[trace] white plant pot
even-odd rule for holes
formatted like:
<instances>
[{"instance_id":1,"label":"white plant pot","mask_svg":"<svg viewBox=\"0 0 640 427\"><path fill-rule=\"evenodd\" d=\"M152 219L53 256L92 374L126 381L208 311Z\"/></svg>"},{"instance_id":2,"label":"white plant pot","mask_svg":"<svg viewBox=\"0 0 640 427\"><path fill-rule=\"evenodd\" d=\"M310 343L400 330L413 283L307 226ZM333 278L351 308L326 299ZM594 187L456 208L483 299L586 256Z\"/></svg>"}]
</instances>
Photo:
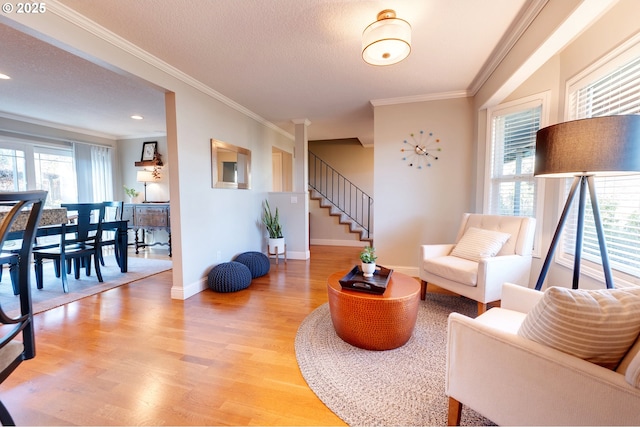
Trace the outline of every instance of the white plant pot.
<instances>
[{"instance_id":1,"label":"white plant pot","mask_svg":"<svg viewBox=\"0 0 640 427\"><path fill-rule=\"evenodd\" d=\"M363 276L366 277L372 277L374 273L376 268L376 264L374 263L363 263L365 262L361 263L361 268L363 272Z\"/></svg>"},{"instance_id":2,"label":"white plant pot","mask_svg":"<svg viewBox=\"0 0 640 427\"><path fill-rule=\"evenodd\" d=\"M269 254L284 254L285 252L285 239L283 238L269 238L268 241L268 250Z\"/></svg>"}]
</instances>

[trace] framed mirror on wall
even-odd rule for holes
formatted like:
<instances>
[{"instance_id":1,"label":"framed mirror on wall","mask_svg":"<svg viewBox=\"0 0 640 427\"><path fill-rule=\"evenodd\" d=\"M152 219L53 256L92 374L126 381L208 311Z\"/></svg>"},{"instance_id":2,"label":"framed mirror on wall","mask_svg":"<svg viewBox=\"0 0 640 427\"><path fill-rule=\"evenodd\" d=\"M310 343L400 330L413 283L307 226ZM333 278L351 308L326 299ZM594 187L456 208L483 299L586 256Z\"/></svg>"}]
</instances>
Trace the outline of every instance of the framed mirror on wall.
<instances>
[{"instance_id":1,"label":"framed mirror on wall","mask_svg":"<svg viewBox=\"0 0 640 427\"><path fill-rule=\"evenodd\" d=\"M211 140L212 188L241 189L250 189L251 151L247 149L214 139Z\"/></svg>"}]
</instances>

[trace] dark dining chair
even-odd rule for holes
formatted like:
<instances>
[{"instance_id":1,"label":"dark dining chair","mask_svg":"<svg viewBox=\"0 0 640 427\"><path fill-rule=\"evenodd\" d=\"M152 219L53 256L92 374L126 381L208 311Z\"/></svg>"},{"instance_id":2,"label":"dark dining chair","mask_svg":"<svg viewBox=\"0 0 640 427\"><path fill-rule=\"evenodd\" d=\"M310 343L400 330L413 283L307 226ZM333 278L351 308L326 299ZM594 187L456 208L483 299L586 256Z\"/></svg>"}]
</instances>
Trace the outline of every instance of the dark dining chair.
<instances>
[{"instance_id":1,"label":"dark dining chair","mask_svg":"<svg viewBox=\"0 0 640 427\"><path fill-rule=\"evenodd\" d=\"M27 219L20 248L16 250L15 254L18 258L16 278L19 290L20 313L15 315L7 314L0 305L0 320L2 335L0 339L0 383L4 382L17 367L24 361L35 357L35 342L30 283L30 261L33 244L47 194L47 191L29 191L27 192L0 192L0 206L10 209L0 224L0 247L2 247L18 215L22 212L27 212ZM4 425L15 425L13 418L2 402L0 402L0 422Z\"/></svg>"},{"instance_id":2,"label":"dark dining chair","mask_svg":"<svg viewBox=\"0 0 640 427\"><path fill-rule=\"evenodd\" d=\"M0 282L2 279L3 271L5 265L8 265L14 295L19 295L19 290L17 278L18 270L18 262L19 258L17 253L6 251L2 251L0 254Z\"/></svg>"},{"instance_id":3,"label":"dark dining chair","mask_svg":"<svg viewBox=\"0 0 640 427\"><path fill-rule=\"evenodd\" d=\"M64 293L69 292L67 274L71 272L72 262L74 269L74 277L79 280L81 267L85 268L86 276L91 276L91 260L93 256L96 275L99 282L103 282L100 266L100 255L102 228L102 219L104 215L104 203L82 203L78 204L63 204L62 207L66 207L68 211L77 211L77 229L72 237L69 233L67 224L62 224L60 243L52 247L33 248L34 265L37 289L43 289L43 259L52 259L57 274L61 279Z\"/></svg>"},{"instance_id":4,"label":"dark dining chair","mask_svg":"<svg viewBox=\"0 0 640 427\"><path fill-rule=\"evenodd\" d=\"M120 262L119 249L116 240L118 231L119 231L117 227L108 227L103 226L103 234L101 244L100 261L103 266L105 265L102 249L106 246L114 246L114 253L117 264L120 266ZM103 204L105 208L103 222L117 221L121 221L122 219L124 205L124 201L105 201Z\"/></svg>"}]
</instances>

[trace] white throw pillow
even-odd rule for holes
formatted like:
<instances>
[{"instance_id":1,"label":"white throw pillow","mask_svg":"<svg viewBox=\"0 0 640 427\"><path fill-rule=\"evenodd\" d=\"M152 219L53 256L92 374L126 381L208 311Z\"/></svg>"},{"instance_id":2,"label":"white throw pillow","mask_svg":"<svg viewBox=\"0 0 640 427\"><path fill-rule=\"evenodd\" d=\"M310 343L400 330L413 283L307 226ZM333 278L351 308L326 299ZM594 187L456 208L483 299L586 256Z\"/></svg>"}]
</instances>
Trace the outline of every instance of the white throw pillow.
<instances>
[{"instance_id":1,"label":"white throw pillow","mask_svg":"<svg viewBox=\"0 0 640 427\"><path fill-rule=\"evenodd\" d=\"M634 342L640 332L640 288L593 290L570 289L558 287L550 287L545 292L544 296L527 315L518 332L521 336L610 369L615 369Z\"/></svg>"},{"instance_id":2,"label":"white throw pillow","mask_svg":"<svg viewBox=\"0 0 640 427\"><path fill-rule=\"evenodd\" d=\"M474 227L469 227L452 251L451 255L477 262L482 258L493 257L497 254L505 243L512 235L496 231L482 229Z\"/></svg>"}]
</instances>

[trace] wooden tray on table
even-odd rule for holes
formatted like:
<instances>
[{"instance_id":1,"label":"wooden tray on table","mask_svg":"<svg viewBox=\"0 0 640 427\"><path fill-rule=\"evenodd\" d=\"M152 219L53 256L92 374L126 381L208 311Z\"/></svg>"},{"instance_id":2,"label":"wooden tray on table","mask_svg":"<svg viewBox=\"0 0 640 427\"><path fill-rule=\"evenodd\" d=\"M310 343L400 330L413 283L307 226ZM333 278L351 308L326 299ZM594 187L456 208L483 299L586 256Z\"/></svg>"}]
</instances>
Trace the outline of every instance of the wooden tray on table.
<instances>
[{"instance_id":1,"label":"wooden tray on table","mask_svg":"<svg viewBox=\"0 0 640 427\"><path fill-rule=\"evenodd\" d=\"M363 273L360 267L356 266L339 281L340 285L345 289L379 295L383 294L386 290L388 283L393 272L393 269L390 269L377 265L372 277L364 277Z\"/></svg>"}]
</instances>

